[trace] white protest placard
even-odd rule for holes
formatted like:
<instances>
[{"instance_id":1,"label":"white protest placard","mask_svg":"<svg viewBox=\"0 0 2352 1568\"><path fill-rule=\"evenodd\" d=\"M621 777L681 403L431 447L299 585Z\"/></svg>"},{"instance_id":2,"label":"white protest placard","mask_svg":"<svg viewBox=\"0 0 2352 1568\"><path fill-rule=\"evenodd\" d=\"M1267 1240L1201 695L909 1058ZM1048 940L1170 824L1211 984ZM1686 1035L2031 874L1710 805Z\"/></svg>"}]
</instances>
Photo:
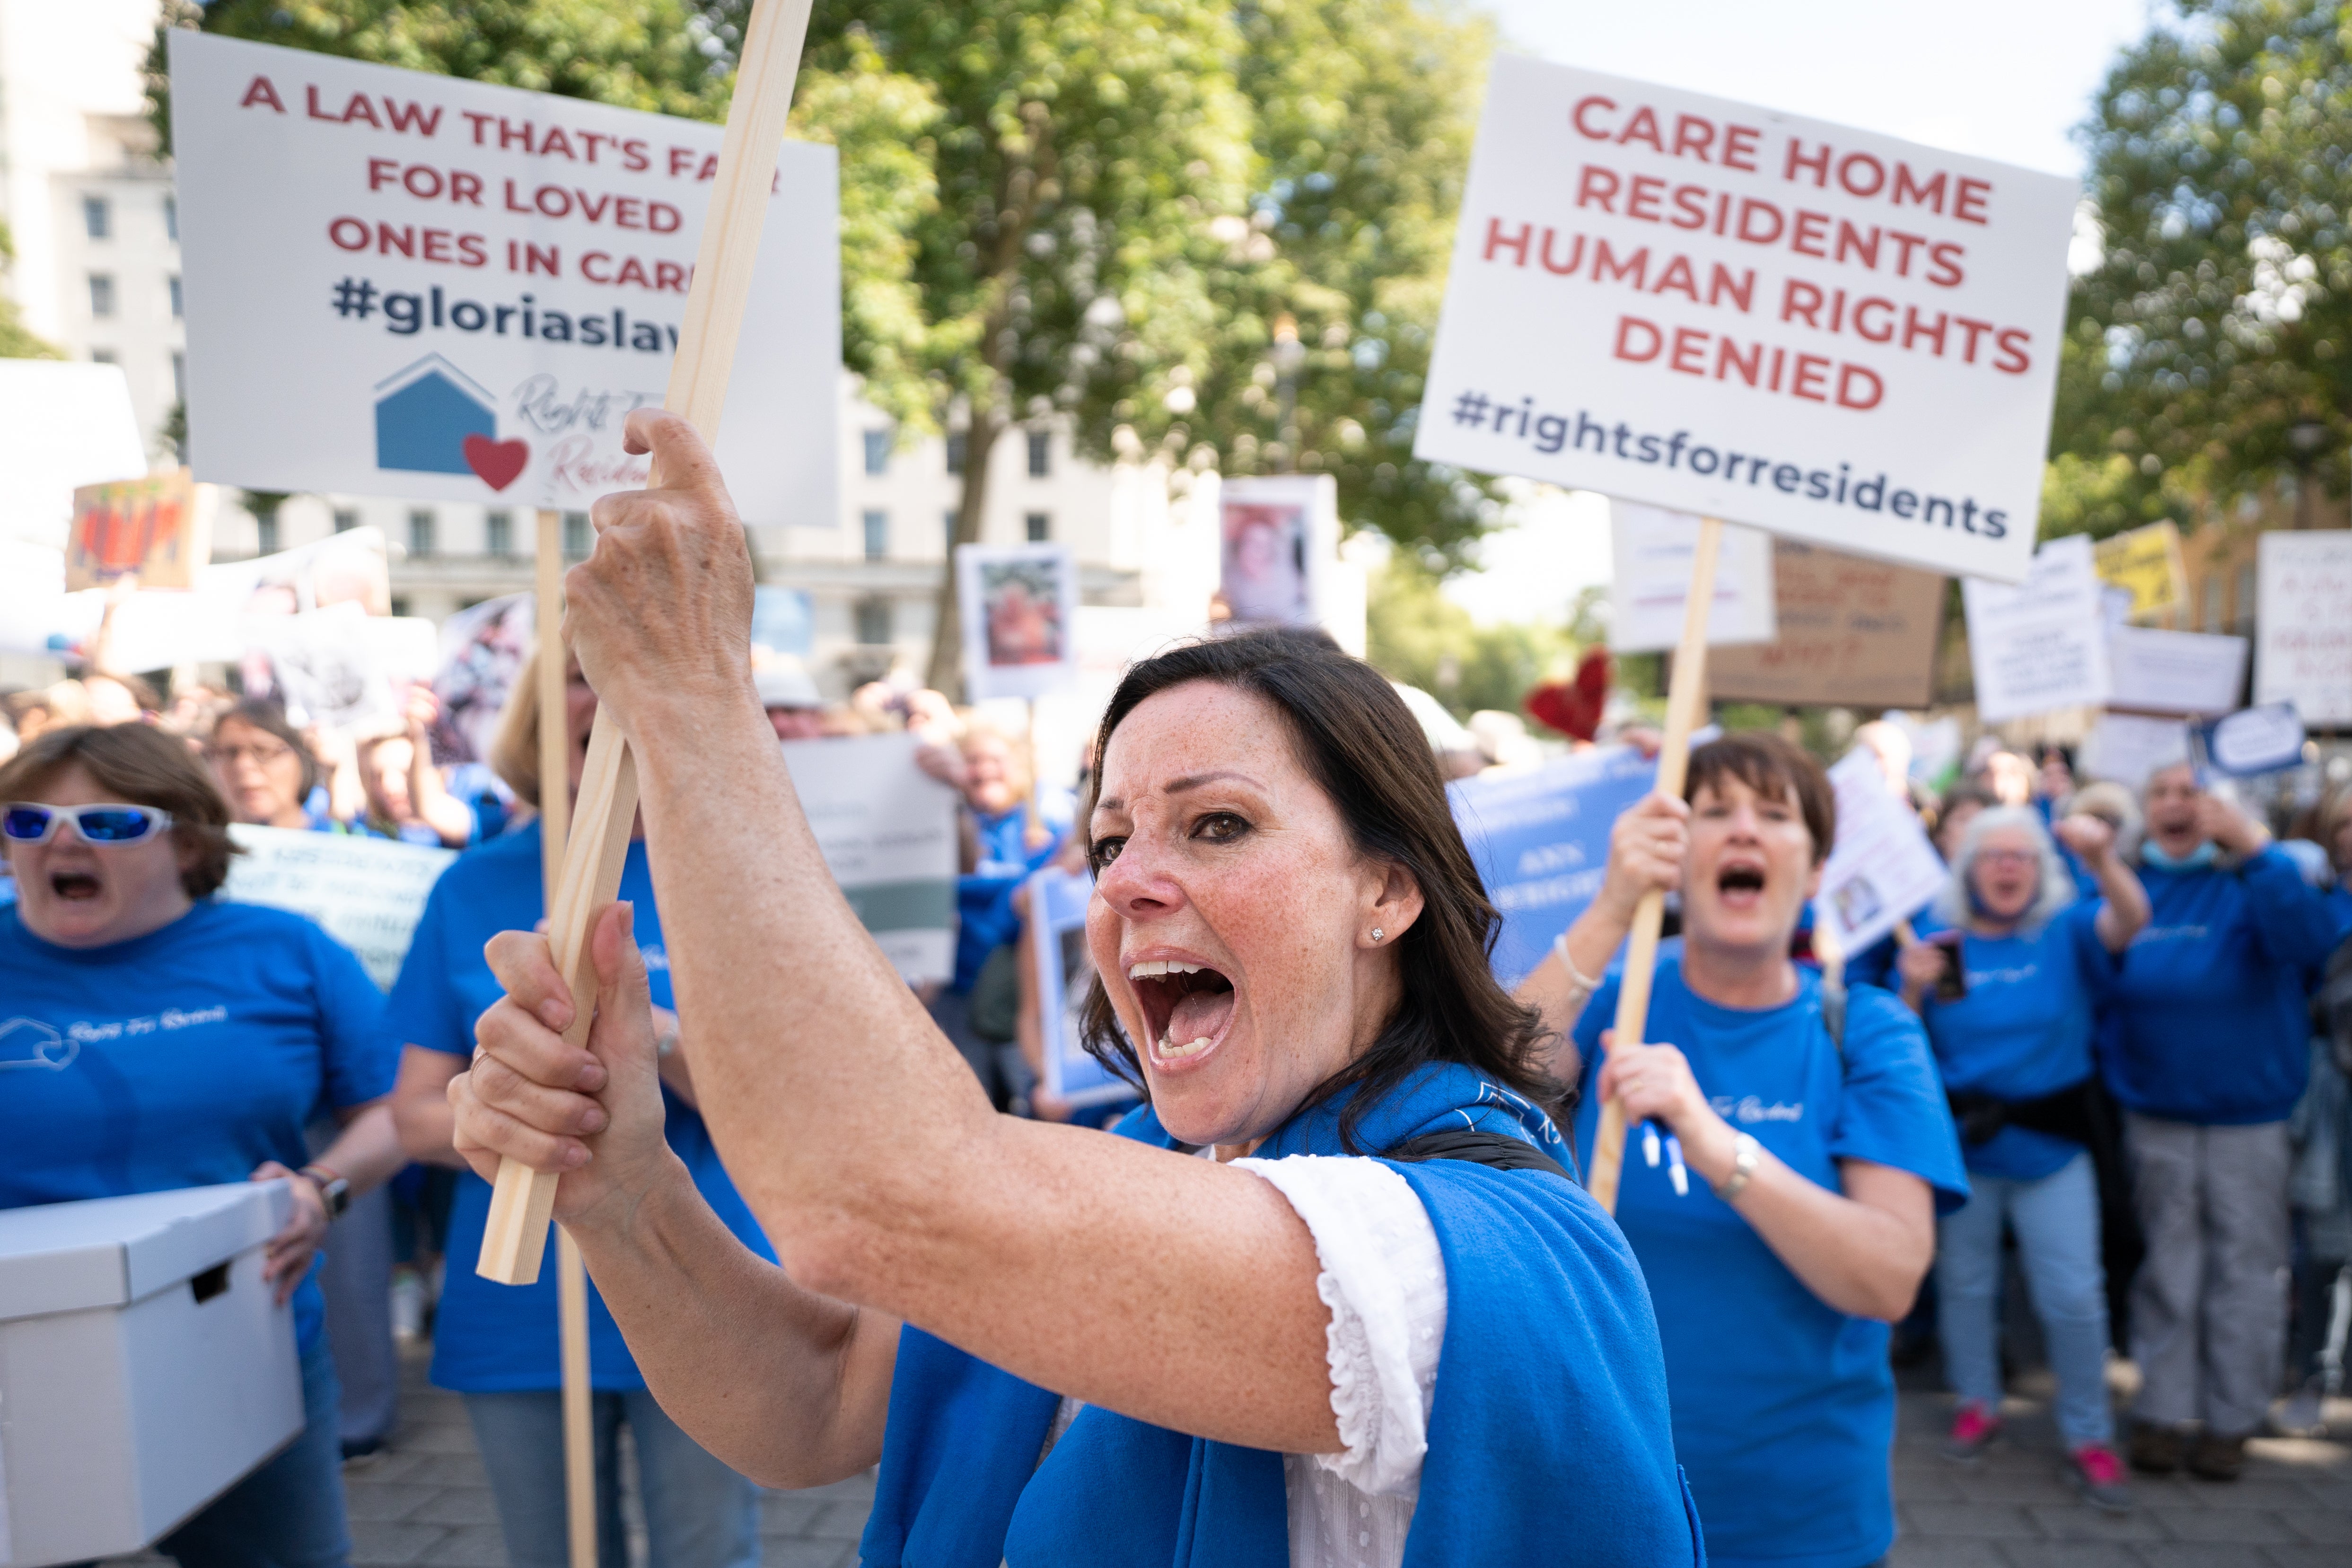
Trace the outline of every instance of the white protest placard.
<instances>
[{"instance_id":1,"label":"white protest placard","mask_svg":"<svg viewBox=\"0 0 2352 1568\"><path fill-rule=\"evenodd\" d=\"M1700 523L1697 517L1634 503L1611 502L1613 576L1611 593L1610 648L1619 653L1675 649L1680 642ZM1770 643L1778 636L1771 537L1756 529L1727 524L1722 534L1707 631L1709 645Z\"/></svg>"},{"instance_id":2,"label":"white protest placard","mask_svg":"<svg viewBox=\"0 0 2352 1568\"><path fill-rule=\"evenodd\" d=\"M454 851L354 835L232 824L228 832L244 852L233 857L222 895L229 900L287 908L308 916L358 956L373 980L388 991L394 981L434 883L457 855Z\"/></svg>"},{"instance_id":3,"label":"white protest placard","mask_svg":"<svg viewBox=\"0 0 2352 1568\"><path fill-rule=\"evenodd\" d=\"M73 513L74 491L83 486L139 478L150 466L122 370L114 364L28 359L0 359L0 471L9 477L0 493L0 538L62 548Z\"/></svg>"},{"instance_id":4,"label":"white protest placard","mask_svg":"<svg viewBox=\"0 0 2352 1568\"><path fill-rule=\"evenodd\" d=\"M2235 777L2251 777L2297 766L2303 761L2306 732L2292 703L2275 703L2246 708L2194 727L2190 733L2200 773L2211 772Z\"/></svg>"},{"instance_id":5,"label":"white protest placard","mask_svg":"<svg viewBox=\"0 0 2352 1568\"><path fill-rule=\"evenodd\" d=\"M175 29L168 37L186 308L190 448L199 476L263 489L352 492L580 510L602 494L643 484L646 460L622 453L622 421L632 409L662 403L714 175L723 127ZM716 452L744 520L772 525L832 516L837 463L835 425L840 361L836 158L833 147L793 142L782 149Z\"/></svg>"},{"instance_id":6,"label":"white protest placard","mask_svg":"<svg viewBox=\"0 0 2352 1568\"><path fill-rule=\"evenodd\" d=\"M2105 703L2111 688L2102 585L2094 570L2092 540L2077 534L2050 541L2033 555L2031 576L2017 587L1970 579L1962 587L1979 720L1989 723L2067 707Z\"/></svg>"},{"instance_id":7,"label":"white protest placard","mask_svg":"<svg viewBox=\"0 0 2352 1568\"><path fill-rule=\"evenodd\" d=\"M1067 690L1076 683L1079 665L1074 626L1079 594L1076 558L1066 545L1044 543L1019 546L959 545L955 563L968 701L977 703L1000 698L1035 698Z\"/></svg>"},{"instance_id":8,"label":"white protest placard","mask_svg":"<svg viewBox=\"0 0 2352 1568\"><path fill-rule=\"evenodd\" d=\"M916 766L917 737L899 732L875 736L780 743L797 795L829 870L868 932L905 980L913 985L950 978L953 972L958 849L955 791Z\"/></svg>"},{"instance_id":9,"label":"white protest placard","mask_svg":"<svg viewBox=\"0 0 2352 1568\"><path fill-rule=\"evenodd\" d=\"M2120 625L2112 629L2107 642L2112 688L2107 702L2116 707L2158 713L2205 715L2227 713L2237 706L2243 685L2248 646L2245 638Z\"/></svg>"},{"instance_id":10,"label":"white protest placard","mask_svg":"<svg viewBox=\"0 0 2352 1568\"><path fill-rule=\"evenodd\" d=\"M1331 622L1339 533L1336 481L1328 475L1282 475L1223 479L1218 497L1220 550L1219 591L1235 625L1327 625Z\"/></svg>"},{"instance_id":11,"label":"white protest placard","mask_svg":"<svg viewBox=\"0 0 2352 1568\"><path fill-rule=\"evenodd\" d=\"M1835 937L1838 952L1852 956L1876 943L1933 899L1948 875L1914 810L1891 791L1874 752L1858 747L1828 772L1836 798L1836 835L1814 904L1815 930L1828 929Z\"/></svg>"},{"instance_id":12,"label":"white protest placard","mask_svg":"<svg viewBox=\"0 0 2352 1568\"><path fill-rule=\"evenodd\" d=\"M2075 182L1679 89L1503 54L1493 60L1415 444L1416 455L1483 471L1519 475L1770 529L1862 555L2011 582L2023 578L2032 549L2054 389L2077 190Z\"/></svg>"},{"instance_id":13,"label":"white protest placard","mask_svg":"<svg viewBox=\"0 0 2352 1568\"><path fill-rule=\"evenodd\" d=\"M2254 703L2292 702L2305 724L2336 727L2352 722L2352 531L2266 531L2258 538L2258 611Z\"/></svg>"},{"instance_id":14,"label":"white protest placard","mask_svg":"<svg viewBox=\"0 0 2352 1568\"><path fill-rule=\"evenodd\" d=\"M2136 791L2143 788L2152 772L2189 759L2189 727L2184 720L2109 713L2100 716L2077 753L2078 770L2084 779L2112 780Z\"/></svg>"},{"instance_id":15,"label":"white protest placard","mask_svg":"<svg viewBox=\"0 0 2352 1568\"><path fill-rule=\"evenodd\" d=\"M1087 1052L1083 1045L1083 1011L1096 974L1086 939L1086 915L1093 892L1092 878L1048 867L1034 874L1028 883L1043 1062L1042 1081L1046 1092L1077 1107L1136 1097L1136 1089Z\"/></svg>"}]
</instances>

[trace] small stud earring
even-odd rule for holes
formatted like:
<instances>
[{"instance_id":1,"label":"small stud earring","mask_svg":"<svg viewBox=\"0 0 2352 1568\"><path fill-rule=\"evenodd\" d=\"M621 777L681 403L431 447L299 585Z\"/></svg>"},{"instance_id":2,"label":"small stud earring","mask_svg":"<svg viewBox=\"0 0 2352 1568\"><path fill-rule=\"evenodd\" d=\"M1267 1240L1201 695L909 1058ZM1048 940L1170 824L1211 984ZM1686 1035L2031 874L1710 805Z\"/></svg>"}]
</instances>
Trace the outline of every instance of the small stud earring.
<instances>
[{"instance_id":1,"label":"small stud earring","mask_svg":"<svg viewBox=\"0 0 2352 1568\"><path fill-rule=\"evenodd\" d=\"M1381 941L1384 936L1384 930L1375 927L1370 933L1370 939L1376 943Z\"/></svg>"}]
</instances>

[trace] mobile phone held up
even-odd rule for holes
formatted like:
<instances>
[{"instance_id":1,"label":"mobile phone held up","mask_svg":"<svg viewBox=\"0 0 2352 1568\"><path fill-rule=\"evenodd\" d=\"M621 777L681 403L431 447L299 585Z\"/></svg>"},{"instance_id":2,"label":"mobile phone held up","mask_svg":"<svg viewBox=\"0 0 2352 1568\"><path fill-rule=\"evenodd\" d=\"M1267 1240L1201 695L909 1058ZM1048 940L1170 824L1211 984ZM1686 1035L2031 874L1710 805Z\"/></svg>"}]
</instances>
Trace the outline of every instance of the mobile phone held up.
<instances>
[{"instance_id":1,"label":"mobile phone held up","mask_svg":"<svg viewBox=\"0 0 2352 1568\"><path fill-rule=\"evenodd\" d=\"M1925 939L1928 945L1938 949L1942 959L1942 966L1934 986L1934 998L1942 1003L1957 1002L1967 996L1966 972L1962 954L1962 933L1958 930L1947 930L1935 933Z\"/></svg>"}]
</instances>

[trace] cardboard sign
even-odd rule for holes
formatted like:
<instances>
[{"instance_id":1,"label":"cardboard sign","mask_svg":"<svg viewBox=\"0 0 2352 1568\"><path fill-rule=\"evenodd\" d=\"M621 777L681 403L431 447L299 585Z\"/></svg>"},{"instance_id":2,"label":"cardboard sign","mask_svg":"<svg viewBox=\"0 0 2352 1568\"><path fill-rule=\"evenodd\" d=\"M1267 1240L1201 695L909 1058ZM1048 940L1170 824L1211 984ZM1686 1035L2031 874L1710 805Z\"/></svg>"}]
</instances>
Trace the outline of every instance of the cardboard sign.
<instances>
[{"instance_id":1,"label":"cardboard sign","mask_svg":"<svg viewBox=\"0 0 2352 1568\"><path fill-rule=\"evenodd\" d=\"M0 540L20 540L56 549L64 545L78 487L137 478L150 467L123 371L112 364L24 359L0 359L0 471L8 476L0 491Z\"/></svg>"},{"instance_id":2,"label":"cardboard sign","mask_svg":"<svg viewBox=\"0 0 2352 1568\"><path fill-rule=\"evenodd\" d=\"M953 973L957 859L956 792L915 766L916 736L902 733L780 743L796 793L828 867L865 927L909 985L948 979Z\"/></svg>"},{"instance_id":3,"label":"cardboard sign","mask_svg":"<svg viewBox=\"0 0 2352 1568\"><path fill-rule=\"evenodd\" d=\"M1969 579L1962 586L1979 720L1988 724L2062 708L2105 704L2112 691L2101 585L2094 570L2091 540L2078 534L2049 541L2033 556L2032 575L2018 588Z\"/></svg>"},{"instance_id":4,"label":"cardboard sign","mask_svg":"<svg viewBox=\"0 0 2352 1568\"><path fill-rule=\"evenodd\" d=\"M1946 579L1931 573L1849 556L1784 538L1772 541L1777 638L1770 645L1726 649L1708 655L1708 685L1715 698L1794 706L1840 705L1869 708L1925 706L1931 698L1943 614Z\"/></svg>"},{"instance_id":5,"label":"cardboard sign","mask_svg":"<svg viewBox=\"0 0 2352 1568\"><path fill-rule=\"evenodd\" d=\"M2265 531L2258 538L2259 607L2254 703L2291 702L2305 724L2334 727L2352 723L2352 531Z\"/></svg>"},{"instance_id":6,"label":"cardboard sign","mask_svg":"<svg viewBox=\"0 0 2352 1568\"><path fill-rule=\"evenodd\" d=\"M1069 689L1077 679L1078 661L1074 626L1079 594L1076 558L1065 544L1008 546L958 545L955 559L968 699L974 703L998 698L1035 698Z\"/></svg>"},{"instance_id":7,"label":"cardboard sign","mask_svg":"<svg viewBox=\"0 0 2352 1568\"><path fill-rule=\"evenodd\" d=\"M1082 1014L1096 973L1086 944L1085 921L1093 889L1092 878L1048 868L1032 875L1028 883L1043 1055L1043 1078L1045 1092L1080 1107L1136 1097L1135 1088L1089 1054L1082 1045Z\"/></svg>"},{"instance_id":8,"label":"cardboard sign","mask_svg":"<svg viewBox=\"0 0 2352 1568\"><path fill-rule=\"evenodd\" d=\"M1615 747L1555 760L1528 772L1467 779L1448 786L1453 812L1491 899L1503 915L1503 927L1492 955L1493 971L1507 986L1515 986L1541 962L1554 939L1577 918L1598 893L1606 871L1610 831L1617 816L1654 788L1656 766L1629 747Z\"/></svg>"},{"instance_id":9,"label":"cardboard sign","mask_svg":"<svg viewBox=\"0 0 2352 1568\"><path fill-rule=\"evenodd\" d=\"M2077 190L2074 182L1744 104L1504 54L1493 61L1415 444L1416 455L1486 472L1519 475L1767 528L1854 553L2000 581L2021 580L2032 550L2055 382Z\"/></svg>"},{"instance_id":10,"label":"cardboard sign","mask_svg":"<svg viewBox=\"0 0 2352 1568\"><path fill-rule=\"evenodd\" d=\"M2298 766L2303 762L2306 733L2292 704L2279 703L2247 708L2191 727L2192 756L2201 775L2217 774L2231 777L2252 777Z\"/></svg>"},{"instance_id":11,"label":"cardboard sign","mask_svg":"<svg viewBox=\"0 0 2352 1568\"><path fill-rule=\"evenodd\" d=\"M1230 478L1220 488L1220 591L1234 625L1323 625L1338 549L1337 482L1326 475Z\"/></svg>"},{"instance_id":12,"label":"cardboard sign","mask_svg":"<svg viewBox=\"0 0 2352 1568\"><path fill-rule=\"evenodd\" d=\"M2077 759L2079 773L2086 779L2110 779L2137 792L2156 770L2190 759L2188 727L2182 720L2110 713L2099 716L2079 750Z\"/></svg>"},{"instance_id":13,"label":"cardboard sign","mask_svg":"<svg viewBox=\"0 0 2352 1568\"><path fill-rule=\"evenodd\" d=\"M388 991L395 979L434 883L457 854L454 851L354 835L232 824L228 832L245 852L233 857L222 896L229 900L287 908L308 916L358 956L373 980Z\"/></svg>"},{"instance_id":14,"label":"cardboard sign","mask_svg":"<svg viewBox=\"0 0 2352 1568\"><path fill-rule=\"evenodd\" d=\"M2126 626L2111 629L2108 648L2112 689L2107 700L2112 706L2150 712L2194 715L2227 713L2238 706L2243 685L2248 648L2245 638Z\"/></svg>"},{"instance_id":15,"label":"cardboard sign","mask_svg":"<svg viewBox=\"0 0 2352 1568\"><path fill-rule=\"evenodd\" d=\"M2167 520L2112 536L2095 544L2095 568L2103 581L2130 592L2129 619L2143 619L2169 611L2187 602L2188 593L2178 525Z\"/></svg>"},{"instance_id":16,"label":"cardboard sign","mask_svg":"<svg viewBox=\"0 0 2352 1568\"><path fill-rule=\"evenodd\" d=\"M489 600L458 612L444 620L439 632L438 664L430 681L439 709L431 733L435 762L445 764L488 761L503 712L533 643L536 599L530 593L515 593Z\"/></svg>"},{"instance_id":17,"label":"cardboard sign","mask_svg":"<svg viewBox=\"0 0 2352 1568\"><path fill-rule=\"evenodd\" d=\"M181 468L140 479L79 487L74 493L74 513L67 547L67 586L69 591L99 587L130 576L144 588L184 589L193 587L195 572L208 563L216 490L212 486L195 486L189 470Z\"/></svg>"},{"instance_id":18,"label":"cardboard sign","mask_svg":"<svg viewBox=\"0 0 2352 1568\"><path fill-rule=\"evenodd\" d=\"M202 477L263 489L370 494L573 509L645 481L646 459L622 453L622 421L632 409L662 403L724 128L177 29L168 37L188 345L190 447ZM716 454L744 520L773 525L833 513L839 346L836 158L832 147L788 142L781 158Z\"/></svg>"},{"instance_id":19,"label":"cardboard sign","mask_svg":"<svg viewBox=\"0 0 2352 1568\"><path fill-rule=\"evenodd\" d=\"M1700 521L1699 517L1620 500L1611 505L1613 575L1611 596L1610 648L1618 653L1664 651L1679 645ZM1706 638L1710 645L1771 643L1777 635L1770 536L1754 529L1727 524L1721 538Z\"/></svg>"},{"instance_id":20,"label":"cardboard sign","mask_svg":"<svg viewBox=\"0 0 2352 1568\"><path fill-rule=\"evenodd\" d=\"M1890 934L1897 924L1924 908L1942 888L1948 873L1915 811L1891 791L1874 752L1857 747L1828 772L1836 798L1836 835L1813 905L1816 932L1829 932L1841 954L1855 956Z\"/></svg>"}]
</instances>

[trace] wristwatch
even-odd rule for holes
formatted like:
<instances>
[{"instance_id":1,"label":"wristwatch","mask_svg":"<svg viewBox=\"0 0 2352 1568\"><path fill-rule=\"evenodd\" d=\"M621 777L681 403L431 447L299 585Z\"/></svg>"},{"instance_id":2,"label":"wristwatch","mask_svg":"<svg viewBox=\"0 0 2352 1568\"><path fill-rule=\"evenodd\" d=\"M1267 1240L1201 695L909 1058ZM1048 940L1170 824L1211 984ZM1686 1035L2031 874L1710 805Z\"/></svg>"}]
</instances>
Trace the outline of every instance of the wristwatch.
<instances>
[{"instance_id":1,"label":"wristwatch","mask_svg":"<svg viewBox=\"0 0 2352 1568\"><path fill-rule=\"evenodd\" d=\"M1734 1155L1731 1171L1723 1182L1713 1186L1712 1190L1718 1198L1727 1203L1736 1199L1744 1190L1760 1164L1763 1152L1761 1145L1750 1134L1739 1133L1734 1138Z\"/></svg>"},{"instance_id":2,"label":"wristwatch","mask_svg":"<svg viewBox=\"0 0 2352 1568\"><path fill-rule=\"evenodd\" d=\"M351 1197L348 1178L321 1165L313 1164L303 1166L298 1174L311 1181L317 1189L331 1222L340 1219L349 1208Z\"/></svg>"}]
</instances>

